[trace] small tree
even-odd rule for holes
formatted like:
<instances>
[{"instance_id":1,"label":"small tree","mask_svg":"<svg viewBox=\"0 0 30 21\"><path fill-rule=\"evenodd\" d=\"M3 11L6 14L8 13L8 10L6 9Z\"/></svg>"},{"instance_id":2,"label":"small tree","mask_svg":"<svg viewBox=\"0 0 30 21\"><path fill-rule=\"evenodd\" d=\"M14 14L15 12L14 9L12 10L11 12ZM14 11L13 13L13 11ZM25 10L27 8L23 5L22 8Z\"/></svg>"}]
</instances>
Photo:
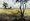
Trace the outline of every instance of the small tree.
<instances>
[{"instance_id":1,"label":"small tree","mask_svg":"<svg viewBox=\"0 0 30 21\"><path fill-rule=\"evenodd\" d=\"M12 9L12 7L9 8Z\"/></svg>"},{"instance_id":2,"label":"small tree","mask_svg":"<svg viewBox=\"0 0 30 21\"><path fill-rule=\"evenodd\" d=\"M5 10L6 8L8 5L8 4L4 2L3 6L5 7Z\"/></svg>"}]
</instances>

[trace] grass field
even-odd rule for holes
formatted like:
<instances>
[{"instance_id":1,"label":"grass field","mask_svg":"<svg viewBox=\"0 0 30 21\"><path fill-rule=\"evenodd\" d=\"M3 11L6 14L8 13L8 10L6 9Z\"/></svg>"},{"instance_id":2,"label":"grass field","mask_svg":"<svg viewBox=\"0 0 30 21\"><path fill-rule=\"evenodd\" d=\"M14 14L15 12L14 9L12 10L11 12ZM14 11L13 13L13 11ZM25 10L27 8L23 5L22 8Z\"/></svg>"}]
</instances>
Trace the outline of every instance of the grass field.
<instances>
[{"instance_id":1,"label":"grass field","mask_svg":"<svg viewBox=\"0 0 30 21\"><path fill-rule=\"evenodd\" d=\"M16 17L17 18L19 19L21 16L20 14L16 14L18 12L18 10L20 11L20 9L0 9L0 13L4 13L5 15L2 14L2 15L0 14L1 16L0 17L2 16L4 18L8 17L10 15L12 15L10 16L11 18L15 18L15 16L18 16ZM30 16L30 14L24 14L24 18L27 18L27 19L30 18L29 16ZM30 9L25 9L25 13L30 13ZM8 14L5 14L5 13L14 13L14 14L10 14L8 15ZM11 16L13 16L13 17L11 17ZM23 9L22 9L23 10Z\"/></svg>"},{"instance_id":2,"label":"grass field","mask_svg":"<svg viewBox=\"0 0 30 21\"><path fill-rule=\"evenodd\" d=\"M20 11L20 9L5 9L0 9L0 13L13 13L11 12L16 13L18 12L18 10ZM30 13L30 9L25 9L25 13ZM22 10L23 10L23 9L22 8Z\"/></svg>"}]
</instances>

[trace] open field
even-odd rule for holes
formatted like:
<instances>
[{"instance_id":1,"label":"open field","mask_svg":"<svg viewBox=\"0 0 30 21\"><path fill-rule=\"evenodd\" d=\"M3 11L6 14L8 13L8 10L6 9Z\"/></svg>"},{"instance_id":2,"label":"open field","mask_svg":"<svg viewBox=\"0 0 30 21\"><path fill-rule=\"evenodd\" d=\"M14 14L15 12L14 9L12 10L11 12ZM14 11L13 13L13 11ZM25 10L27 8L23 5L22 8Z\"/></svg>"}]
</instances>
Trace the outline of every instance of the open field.
<instances>
[{"instance_id":1,"label":"open field","mask_svg":"<svg viewBox=\"0 0 30 21\"><path fill-rule=\"evenodd\" d=\"M15 13L20 9L12 9L14 10L10 9L0 9L0 13L13 13L11 12Z\"/></svg>"},{"instance_id":2,"label":"open field","mask_svg":"<svg viewBox=\"0 0 30 21\"><path fill-rule=\"evenodd\" d=\"M21 18L20 12L19 14L17 14L18 10L20 11L20 9L0 9L0 18L6 19L7 18L7 21L9 18L10 20L14 20L16 17L18 19ZM28 20L29 19L30 20L30 9L25 9L24 18ZM24 10L22 9L22 11ZM11 19L10 18L11 18ZM13 19L12 18L13 18Z\"/></svg>"},{"instance_id":3,"label":"open field","mask_svg":"<svg viewBox=\"0 0 30 21\"><path fill-rule=\"evenodd\" d=\"M20 12L20 9L4 9L0 9L0 13L17 13L18 11L19 10ZM30 13L30 9L25 9L25 13ZM23 9L22 8L22 10L23 10Z\"/></svg>"}]
</instances>

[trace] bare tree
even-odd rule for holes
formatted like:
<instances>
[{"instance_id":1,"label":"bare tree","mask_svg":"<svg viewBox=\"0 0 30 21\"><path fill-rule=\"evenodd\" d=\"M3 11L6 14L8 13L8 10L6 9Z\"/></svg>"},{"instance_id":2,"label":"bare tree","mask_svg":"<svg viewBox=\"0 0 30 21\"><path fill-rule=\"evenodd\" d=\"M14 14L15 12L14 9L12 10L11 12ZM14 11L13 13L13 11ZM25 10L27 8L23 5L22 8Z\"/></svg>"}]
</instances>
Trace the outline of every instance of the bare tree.
<instances>
[{"instance_id":1,"label":"bare tree","mask_svg":"<svg viewBox=\"0 0 30 21\"><path fill-rule=\"evenodd\" d=\"M26 10L26 6L25 1L27 3L28 0L16 0L16 2L20 2L20 6L21 14L21 19L23 16L25 11L24 9L24 5L25 3L25 8ZM21 6L21 1L24 2L23 7L23 11L22 13Z\"/></svg>"}]
</instances>

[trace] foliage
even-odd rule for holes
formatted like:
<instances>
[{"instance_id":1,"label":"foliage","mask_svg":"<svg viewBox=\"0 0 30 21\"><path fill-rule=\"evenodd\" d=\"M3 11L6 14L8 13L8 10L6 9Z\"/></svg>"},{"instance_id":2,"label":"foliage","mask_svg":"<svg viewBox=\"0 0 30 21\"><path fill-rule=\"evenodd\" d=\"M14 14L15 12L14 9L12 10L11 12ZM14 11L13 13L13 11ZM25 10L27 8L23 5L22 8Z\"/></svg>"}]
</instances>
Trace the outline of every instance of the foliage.
<instances>
[{"instance_id":1,"label":"foliage","mask_svg":"<svg viewBox=\"0 0 30 21\"><path fill-rule=\"evenodd\" d=\"M12 7L9 8L12 9Z\"/></svg>"},{"instance_id":2,"label":"foliage","mask_svg":"<svg viewBox=\"0 0 30 21\"><path fill-rule=\"evenodd\" d=\"M5 8L9 5L8 4L4 2L3 5Z\"/></svg>"}]
</instances>

